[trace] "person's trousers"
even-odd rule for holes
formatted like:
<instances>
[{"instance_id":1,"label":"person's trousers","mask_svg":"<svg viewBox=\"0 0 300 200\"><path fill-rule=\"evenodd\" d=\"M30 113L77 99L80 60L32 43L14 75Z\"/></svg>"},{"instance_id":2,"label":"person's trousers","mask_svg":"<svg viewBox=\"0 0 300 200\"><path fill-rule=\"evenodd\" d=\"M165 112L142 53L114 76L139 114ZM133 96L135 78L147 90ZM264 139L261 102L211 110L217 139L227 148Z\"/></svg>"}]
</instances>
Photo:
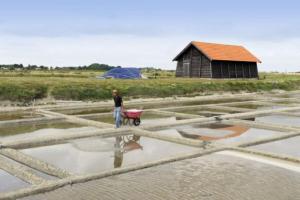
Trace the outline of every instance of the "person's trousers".
<instances>
[{"instance_id":1,"label":"person's trousers","mask_svg":"<svg viewBox=\"0 0 300 200\"><path fill-rule=\"evenodd\" d=\"M121 125L122 120L121 111L121 107L115 107L114 112L114 116L116 128L119 128Z\"/></svg>"}]
</instances>

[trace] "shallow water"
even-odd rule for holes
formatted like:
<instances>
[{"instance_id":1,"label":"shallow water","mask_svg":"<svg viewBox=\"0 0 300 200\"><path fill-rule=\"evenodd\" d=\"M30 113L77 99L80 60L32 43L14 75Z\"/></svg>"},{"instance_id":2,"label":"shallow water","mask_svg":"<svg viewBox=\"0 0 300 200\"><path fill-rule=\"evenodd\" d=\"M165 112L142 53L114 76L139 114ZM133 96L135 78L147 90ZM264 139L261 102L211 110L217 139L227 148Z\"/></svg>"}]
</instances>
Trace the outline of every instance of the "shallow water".
<instances>
[{"instance_id":1,"label":"shallow water","mask_svg":"<svg viewBox=\"0 0 300 200\"><path fill-rule=\"evenodd\" d=\"M275 114L271 115L259 117L256 117L256 121L259 122L273 123L278 125L282 125L295 126L300 127L300 117L287 116L278 114Z\"/></svg>"},{"instance_id":2,"label":"shallow water","mask_svg":"<svg viewBox=\"0 0 300 200\"><path fill-rule=\"evenodd\" d=\"M27 186L29 186L29 184L12 175L8 173L3 170L0 169L0 192L7 192L18 189L25 188Z\"/></svg>"},{"instance_id":3,"label":"shallow water","mask_svg":"<svg viewBox=\"0 0 300 200\"><path fill-rule=\"evenodd\" d=\"M102 113L108 112L112 111L112 108L79 108L81 109L76 109L60 110L55 110L53 109L52 111L64 114L71 115L83 115L87 114Z\"/></svg>"},{"instance_id":4,"label":"shallow water","mask_svg":"<svg viewBox=\"0 0 300 200\"><path fill-rule=\"evenodd\" d=\"M242 134L235 137L226 138L219 141L217 142L229 144L234 143L251 142L259 140L264 139L271 137L282 135L285 134L282 132L269 130L253 128L249 128L249 129L242 133Z\"/></svg>"},{"instance_id":5,"label":"shallow water","mask_svg":"<svg viewBox=\"0 0 300 200\"><path fill-rule=\"evenodd\" d=\"M234 125L225 125L217 123L211 124L193 125L179 126L175 127L158 131L157 132L171 136L176 137L183 138L187 138L206 141L214 141L220 143L229 144L243 142L249 142L270 137L280 135L284 133L280 132L274 131L269 130L245 127L238 125L232 126Z\"/></svg>"},{"instance_id":6,"label":"shallow water","mask_svg":"<svg viewBox=\"0 0 300 200\"><path fill-rule=\"evenodd\" d=\"M288 108L287 106L283 105L264 105L266 106L261 106L256 109L261 110L275 109Z\"/></svg>"},{"instance_id":7,"label":"shallow water","mask_svg":"<svg viewBox=\"0 0 300 200\"><path fill-rule=\"evenodd\" d=\"M228 114L226 113L219 112L213 111L197 111L197 114L204 117L211 117L223 115L224 114Z\"/></svg>"},{"instance_id":8,"label":"shallow water","mask_svg":"<svg viewBox=\"0 0 300 200\"><path fill-rule=\"evenodd\" d=\"M142 119L141 124L141 126L146 125L158 125L162 122L166 123L168 122L170 123L175 122L182 119L183 118L173 117L159 117L161 118L146 119Z\"/></svg>"},{"instance_id":9,"label":"shallow water","mask_svg":"<svg viewBox=\"0 0 300 200\"><path fill-rule=\"evenodd\" d=\"M184 103L184 105L199 105L214 104L224 103L237 102L249 101L252 99L240 99L232 98L230 99L225 99L213 100L199 101Z\"/></svg>"},{"instance_id":10,"label":"shallow water","mask_svg":"<svg viewBox=\"0 0 300 200\"><path fill-rule=\"evenodd\" d=\"M42 137L61 134L66 133L78 132L81 131L96 130L96 128L92 127L84 127L81 125L71 123L63 122L52 122L54 123L33 124L22 125L11 127L0 127L0 140L2 141L16 139L23 139L37 137Z\"/></svg>"},{"instance_id":11,"label":"shallow water","mask_svg":"<svg viewBox=\"0 0 300 200\"><path fill-rule=\"evenodd\" d=\"M257 109L263 107L265 107L265 105L253 104L241 104L237 105L227 105L230 107L244 108L251 109Z\"/></svg>"},{"instance_id":12,"label":"shallow water","mask_svg":"<svg viewBox=\"0 0 300 200\"><path fill-rule=\"evenodd\" d=\"M261 150L273 153L283 154L286 155L300 158L300 136L296 137L294 137L287 139L277 141L263 144L250 147L249 148L257 150Z\"/></svg>"},{"instance_id":13,"label":"shallow water","mask_svg":"<svg viewBox=\"0 0 300 200\"><path fill-rule=\"evenodd\" d=\"M42 117L42 115L37 114L33 112L26 111L24 112L11 112L1 113L0 116L0 121L13 120L20 119L24 119L33 118Z\"/></svg>"},{"instance_id":14,"label":"shallow water","mask_svg":"<svg viewBox=\"0 0 300 200\"><path fill-rule=\"evenodd\" d=\"M175 162L123 174L100 179L81 184L75 184L71 186L64 187L51 192L26 198L27 199L56 199L58 196L64 200L71 196L73 200L85 198L87 199L101 196L102 200L127 199L135 200L146 199L152 200L175 199L193 200L198 199L219 200L247 200L253 199L258 200L284 200L288 199L295 200L300 198L300 174L292 171L287 170L267 164L227 155L212 154L207 156Z\"/></svg>"},{"instance_id":15,"label":"shallow water","mask_svg":"<svg viewBox=\"0 0 300 200\"><path fill-rule=\"evenodd\" d=\"M300 93L293 93L295 94L291 93L293 94L283 94L278 96L278 97L285 98L300 98Z\"/></svg>"},{"instance_id":16,"label":"shallow water","mask_svg":"<svg viewBox=\"0 0 300 200\"><path fill-rule=\"evenodd\" d=\"M238 105L229 105L229 107L245 108L250 109L264 110L268 109L272 109L287 108L287 106L285 105L279 105L281 104L275 105L267 105L251 104L242 104Z\"/></svg>"},{"instance_id":17,"label":"shallow water","mask_svg":"<svg viewBox=\"0 0 300 200\"><path fill-rule=\"evenodd\" d=\"M223 115L224 114L235 113L237 112L232 112L224 110L218 109L202 108L192 108L194 109L189 109L175 110L175 112L183 113L187 114L191 114L207 117Z\"/></svg>"},{"instance_id":18,"label":"shallow water","mask_svg":"<svg viewBox=\"0 0 300 200\"><path fill-rule=\"evenodd\" d=\"M284 100L280 101L277 101L276 104L286 105L293 104L300 104L300 102L295 100ZM299 99L300 97L300 96L298 97Z\"/></svg>"},{"instance_id":19,"label":"shallow water","mask_svg":"<svg viewBox=\"0 0 300 200\"><path fill-rule=\"evenodd\" d=\"M111 169L121 167L153 161L174 156L178 154L192 152L198 148L191 147L172 143L144 137L130 136L123 136L125 137L103 138L90 138L70 141L70 142L63 144L47 146L22 150L24 153L43 160L63 169L65 169L74 173L86 173L97 172Z\"/></svg>"}]
</instances>

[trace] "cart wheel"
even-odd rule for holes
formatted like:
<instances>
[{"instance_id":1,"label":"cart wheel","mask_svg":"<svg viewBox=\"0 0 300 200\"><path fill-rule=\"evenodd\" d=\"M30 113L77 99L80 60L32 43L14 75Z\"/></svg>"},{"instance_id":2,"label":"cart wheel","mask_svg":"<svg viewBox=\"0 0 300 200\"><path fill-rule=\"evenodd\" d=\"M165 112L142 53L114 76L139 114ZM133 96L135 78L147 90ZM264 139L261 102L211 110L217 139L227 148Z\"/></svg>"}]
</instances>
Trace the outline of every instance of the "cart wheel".
<instances>
[{"instance_id":1,"label":"cart wheel","mask_svg":"<svg viewBox=\"0 0 300 200\"><path fill-rule=\"evenodd\" d=\"M140 118L135 118L137 119L134 119L133 123L135 126L139 126L141 122Z\"/></svg>"}]
</instances>

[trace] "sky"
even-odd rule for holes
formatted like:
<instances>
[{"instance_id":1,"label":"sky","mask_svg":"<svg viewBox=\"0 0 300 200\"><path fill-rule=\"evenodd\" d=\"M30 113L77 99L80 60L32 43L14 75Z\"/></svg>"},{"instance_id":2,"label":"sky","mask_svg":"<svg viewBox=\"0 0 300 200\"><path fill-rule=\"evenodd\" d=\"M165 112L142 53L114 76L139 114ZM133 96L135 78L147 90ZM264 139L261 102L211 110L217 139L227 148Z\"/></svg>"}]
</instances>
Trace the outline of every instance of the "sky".
<instances>
[{"instance_id":1,"label":"sky","mask_svg":"<svg viewBox=\"0 0 300 200\"><path fill-rule=\"evenodd\" d=\"M171 60L191 41L199 41L243 45L264 62L258 66L260 71L279 71L283 72L300 71L300 1L292 0L243 0L212 0L208 1L194 0L85 0L0 0L0 63L5 64L21 63L54 66L70 66L87 65L95 62L128 67L157 67L167 69L176 69L176 63Z\"/></svg>"}]
</instances>

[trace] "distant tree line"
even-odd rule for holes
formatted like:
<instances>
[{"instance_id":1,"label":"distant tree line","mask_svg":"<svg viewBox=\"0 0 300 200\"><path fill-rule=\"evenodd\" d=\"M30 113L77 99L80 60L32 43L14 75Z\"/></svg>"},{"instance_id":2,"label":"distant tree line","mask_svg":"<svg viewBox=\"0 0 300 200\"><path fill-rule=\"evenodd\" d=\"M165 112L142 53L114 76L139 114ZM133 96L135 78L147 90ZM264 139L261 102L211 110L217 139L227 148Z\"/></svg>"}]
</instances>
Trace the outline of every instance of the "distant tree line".
<instances>
[{"instance_id":1,"label":"distant tree line","mask_svg":"<svg viewBox=\"0 0 300 200\"><path fill-rule=\"evenodd\" d=\"M22 64L0 64L0 70L99 70L106 71L115 68L120 67L122 66L112 66L105 64L94 63L90 65L78 66L72 66L60 67L54 66L56 67L51 66L47 66L41 65L40 66L36 65L29 65L25 66Z\"/></svg>"}]
</instances>

